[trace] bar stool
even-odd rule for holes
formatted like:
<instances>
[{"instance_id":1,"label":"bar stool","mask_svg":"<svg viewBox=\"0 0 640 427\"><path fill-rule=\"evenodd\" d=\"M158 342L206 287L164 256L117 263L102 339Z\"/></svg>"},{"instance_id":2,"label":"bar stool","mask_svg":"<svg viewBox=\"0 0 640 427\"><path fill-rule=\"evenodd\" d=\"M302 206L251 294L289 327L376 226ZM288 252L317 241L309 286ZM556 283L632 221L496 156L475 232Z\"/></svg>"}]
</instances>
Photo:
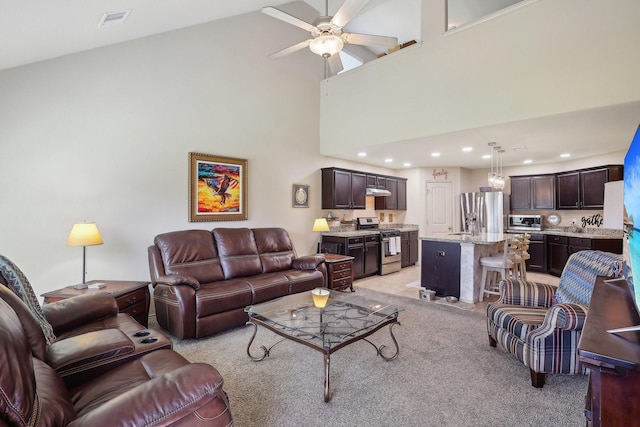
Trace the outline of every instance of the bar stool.
<instances>
[{"instance_id":1,"label":"bar stool","mask_svg":"<svg viewBox=\"0 0 640 427\"><path fill-rule=\"evenodd\" d=\"M485 294L495 295L499 295L499 281L508 277L518 277L518 266L520 266L520 259L518 255L517 249L520 239L514 238L510 240L505 240L503 252L491 256L479 258L482 266L482 277L479 298L479 302L483 301Z\"/></svg>"}]
</instances>

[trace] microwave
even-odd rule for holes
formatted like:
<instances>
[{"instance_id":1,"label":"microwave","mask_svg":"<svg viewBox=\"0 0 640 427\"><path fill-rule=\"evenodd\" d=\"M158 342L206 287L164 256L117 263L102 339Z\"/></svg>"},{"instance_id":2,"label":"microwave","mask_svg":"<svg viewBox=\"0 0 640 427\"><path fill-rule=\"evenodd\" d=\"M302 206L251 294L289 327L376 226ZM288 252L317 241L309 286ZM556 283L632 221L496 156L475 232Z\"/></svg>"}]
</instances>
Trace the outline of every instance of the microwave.
<instances>
[{"instance_id":1,"label":"microwave","mask_svg":"<svg viewBox=\"0 0 640 427\"><path fill-rule=\"evenodd\" d=\"M508 230L534 231L541 231L542 229L543 219L542 215L508 215Z\"/></svg>"}]
</instances>

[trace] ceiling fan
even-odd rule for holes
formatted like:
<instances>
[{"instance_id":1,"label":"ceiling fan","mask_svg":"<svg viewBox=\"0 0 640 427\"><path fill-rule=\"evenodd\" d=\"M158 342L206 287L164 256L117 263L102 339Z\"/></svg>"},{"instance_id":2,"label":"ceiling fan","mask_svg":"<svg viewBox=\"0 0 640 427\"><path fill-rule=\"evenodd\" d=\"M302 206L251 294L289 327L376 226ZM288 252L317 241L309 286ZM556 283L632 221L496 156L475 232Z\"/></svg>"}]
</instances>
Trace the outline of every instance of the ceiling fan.
<instances>
[{"instance_id":1,"label":"ceiling fan","mask_svg":"<svg viewBox=\"0 0 640 427\"><path fill-rule=\"evenodd\" d=\"M270 6L262 8L262 12L270 16L296 26L310 32L312 38L308 39L269 55L270 58L278 58L308 47L312 52L325 58L332 75L343 70L343 65L339 55L345 44L349 44L393 48L398 44L397 38L382 36L343 32L343 28L370 0L346 0L334 16L328 16L328 0L325 0L325 13L312 23L308 23L296 17Z\"/></svg>"}]
</instances>

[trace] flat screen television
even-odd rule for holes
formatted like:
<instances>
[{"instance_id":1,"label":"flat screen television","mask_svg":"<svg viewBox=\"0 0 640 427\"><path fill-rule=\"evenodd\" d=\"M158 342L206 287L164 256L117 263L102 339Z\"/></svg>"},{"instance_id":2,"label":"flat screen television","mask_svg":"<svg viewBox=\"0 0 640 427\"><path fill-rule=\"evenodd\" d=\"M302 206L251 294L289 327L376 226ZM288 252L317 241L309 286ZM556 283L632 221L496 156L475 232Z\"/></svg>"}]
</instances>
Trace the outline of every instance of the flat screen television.
<instances>
[{"instance_id":1,"label":"flat screen television","mask_svg":"<svg viewBox=\"0 0 640 427\"><path fill-rule=\"evenodd\" d=\"M640 283L635 286L633 278L633 271L640 271L640 229L636 228L634 224L634 217L640 222L640 125L633 138L624 160L624 181L623 200L624 208L623 229L624 233L623 244L623 276L627 283L637 310L640 314ZM609 330L610 333L617 333L633 331L640 331L640 325L635 325L627 327Z\"/></svg>"}]
</instances>

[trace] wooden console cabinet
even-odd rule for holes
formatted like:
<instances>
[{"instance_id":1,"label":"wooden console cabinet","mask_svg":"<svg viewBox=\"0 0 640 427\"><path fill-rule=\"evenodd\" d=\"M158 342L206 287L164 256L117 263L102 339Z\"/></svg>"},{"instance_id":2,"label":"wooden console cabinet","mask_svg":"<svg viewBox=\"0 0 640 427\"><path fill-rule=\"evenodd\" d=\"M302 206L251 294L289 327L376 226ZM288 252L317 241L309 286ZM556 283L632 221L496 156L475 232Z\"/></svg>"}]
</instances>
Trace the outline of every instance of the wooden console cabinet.
<instances>
[{"instance_id":1,"label":"wooden console cabinet","mask_svg":"<svg viewBox=\"0 0 640 427\"><path fill-rule=\"evenodd\" d=\"M625 280L606 283L606 278L599 277L595 285L590 302L588 314L578 346L579 357L584 366L589 369L589 385L587 393L585 414L587 426L599 427L604 426L621 427L640 426L640 331L621 333L617 335L608 333L607 330L640 324L640 319Z\"/></svg>"}]
</instances>

